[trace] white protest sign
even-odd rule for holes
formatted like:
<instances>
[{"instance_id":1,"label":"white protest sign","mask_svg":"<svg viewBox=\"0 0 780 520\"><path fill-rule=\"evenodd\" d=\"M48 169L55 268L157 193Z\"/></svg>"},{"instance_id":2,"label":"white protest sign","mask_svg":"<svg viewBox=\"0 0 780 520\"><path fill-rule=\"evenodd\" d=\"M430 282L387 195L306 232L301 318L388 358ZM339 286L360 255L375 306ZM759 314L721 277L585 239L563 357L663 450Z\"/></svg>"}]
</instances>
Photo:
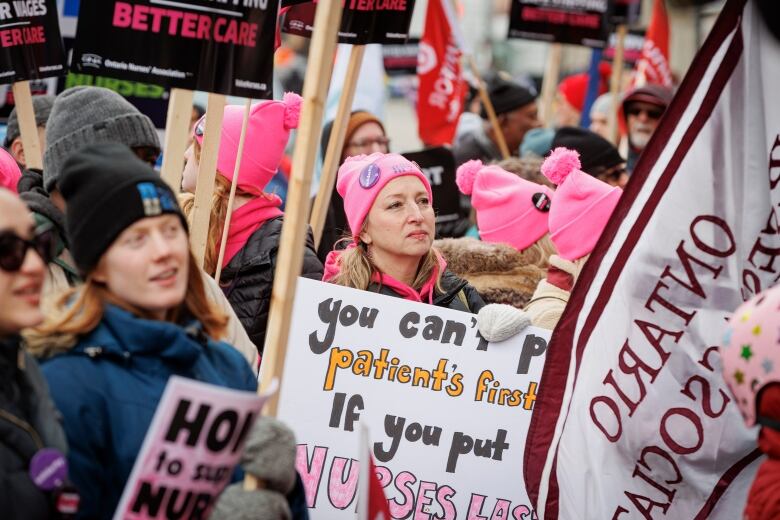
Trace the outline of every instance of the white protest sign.
<instances>
[{"instance_id":1,"label":"white protest sign","mask_svg":"<svg viewBox=\"0 0 780 520\"><path fill-rule=\"evenodd\" d=\"M134 520L172 518L206 518L220 493L230 481L235 467L242 454L244 442L267 397L248 392L228 389L184 378L173 376L169 380L151 423L115 514L114 520Z\"/></svg>"},{"instance_id":2,"label":"white protest sign","mask_svg":"<svg viewBox=\"0 0 780 520\"><path fill-rule=\"evenodd\" d=\"M304 279L299 279L277 416L294 430L298 443L298 470L303 480L312 517L325 519L355 518L359 468L359 422L370 429L372 451L393 518L494 518L531 520L533 512L522 481L522 466L526 437L550 331L532 328L505 342L490 345L477 334L475 315Z\"/></svg>"}]
</instances>

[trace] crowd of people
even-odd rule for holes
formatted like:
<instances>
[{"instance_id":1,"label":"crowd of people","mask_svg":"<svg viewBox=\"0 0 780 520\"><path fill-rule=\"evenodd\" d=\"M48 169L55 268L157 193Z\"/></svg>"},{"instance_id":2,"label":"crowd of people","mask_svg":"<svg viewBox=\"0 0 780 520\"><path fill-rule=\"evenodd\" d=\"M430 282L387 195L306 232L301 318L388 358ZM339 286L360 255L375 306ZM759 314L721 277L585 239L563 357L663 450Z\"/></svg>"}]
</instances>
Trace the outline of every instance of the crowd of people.
<instances>
[{"instance_id":1,"label":"crowd of people","mask_svg":"<svg viewBox=\"0 0 780 520\"><path fill-rule=\"evenodd\" d=\"M205 123L202 111L195 111L180 191L169 187L154 168L162 149L153 122L115 92L97 87L74 87L54 97L35 97L34 106L43 156L43 171L28 168L17 120L12 113L0 162L0 479L0 511L9 518L44 519L66 517L57 496L66 491L79 494L78 518L112 518L168 378L176 375L239 390L256 391L283 219L282 200L266 188L282 164L291 131L299 125L301 97L289 92L280 100L256 103L251 110L227 238L222 236L237 157L243 110L231 105L224 110L207 246L202 270L189 248L189 237ZM625 155L610 140L608 118L615 101L602 80L599 97L590 109L590 129L580 127L588 78L580 75L560 82L555 124L543 128L534 91L499 75L488 84L488 93L499 121L495 128L478 102L463 118L452 149L457 165L457 184L465 210L460 226L437 227L431 183L417 164L392 151L382 120L362 110L350 114L324 235L317 250L311 233L307 238L301 275L324 282L475 314L483 338L501 342L531 325L553 330L636 165L672 98L673 91L653 84L633 89L619 101L626 140ZM293 433L269 419L260 419L248 445L243 468L268 484L255 492L231 485L217 504L213 518L236 518L241 507L273 511L263 518L308 518L304 491L294 469ZM28 471L32 458L43 448L54 448L68 460L68 479L54 491L37 488ZM777 423L776 394L758 406L765 425ZM777 433L766 431L761 446L770 454L778 449ZM496 328L496 313L514 313L514 328ZM279 462L272 468L251 462L259 455ZM501 157L498 131L514 158ZM327 145L332 122L324 128L323 151ZM223 238L227 244L220 266L219 249Z\"/></svg>"}]
</instances>

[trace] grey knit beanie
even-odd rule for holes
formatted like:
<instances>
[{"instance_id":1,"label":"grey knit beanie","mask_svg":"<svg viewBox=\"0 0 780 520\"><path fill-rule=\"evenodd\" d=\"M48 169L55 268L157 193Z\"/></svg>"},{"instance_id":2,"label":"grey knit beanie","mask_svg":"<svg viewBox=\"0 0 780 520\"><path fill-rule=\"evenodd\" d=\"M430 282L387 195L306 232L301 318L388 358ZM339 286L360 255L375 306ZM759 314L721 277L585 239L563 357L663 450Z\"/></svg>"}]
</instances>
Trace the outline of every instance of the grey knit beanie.
<instances>
[{"instance_id":1,"label":"grey knit beanie","mask_svg":"<svg viewBox=\"0 0 780 520\"><path fill-rule=\"evenodd\" d=\"M242 458L241 465L246 472L264 481L269 489L285 494L289 493L294 487L296 479L295 461L296 457L296 444L293 432L284 424L280 421L271 417L262 416L257 419L247 439Z\"/></svg>"},{"instance_id":2,"label":"grey knit beanie","mask_svg":"<svg viewBox=\"0 0 780 520\"><path fill-rule=\"evenodd\" d=\"M50 192L55 188L64 163L70 154L90 144L110 142L117 142L132 148L139 147L151 147L160 150L160 144L156 129L151 120L116 92L102 87L78 86L64 91L57 96L54 102L46 129L46 148L43 159L43 177L45 189Z\"/></svg>"},{"instance_id":3,"label":"grey knit beanie","mask_svg":"<svg viewBox=\"0 0 780 520\"><path fill-rule=\"evenodd\" d=\"M284 494L268 489L261 489L250 491L244 490L242 483L237 483L227 487L219 497L208 520L291 520L292 516L288 501Z\"/></svg>"},{"instance_id":4,"label":"grey knit beanie","mask_svg":"<svg viewBox=\"0 0 780 520\"><path fill-rule=\"evenodd\" d=\"M36 124L37 127L45 127L51 112L55 97L50 95L39 95L32 98ZM7 126L6 135L4 143L4 147L8 148L14 140L20 136L20 128L16 108L14 108L9 115L7 121Z\"/></svg>"}]
</instances>

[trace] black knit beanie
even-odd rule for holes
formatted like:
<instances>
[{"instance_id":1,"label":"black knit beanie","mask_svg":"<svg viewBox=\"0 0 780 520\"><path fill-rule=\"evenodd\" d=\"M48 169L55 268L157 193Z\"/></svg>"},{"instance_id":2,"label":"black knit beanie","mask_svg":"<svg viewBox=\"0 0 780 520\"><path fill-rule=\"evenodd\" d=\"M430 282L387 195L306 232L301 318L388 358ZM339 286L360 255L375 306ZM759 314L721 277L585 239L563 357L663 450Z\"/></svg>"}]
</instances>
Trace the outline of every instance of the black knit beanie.
<instances>
[{"instance_id":1,"label":"black knit beanie","mask_svg":"<svg viewBox=\"0 0 780 520\"><path fill-rule=\"evenodd\" d=\"M592 175L598 169L609 169L626 162L620 155L618 150L608 141L599 135L589 130L578 127L562 127L557 130L553 139L551 149L563 147L577 151L580 155L581 170Z\"/></svg>"},{"instance_id":2,"label":"black knit beanie","mask_svg":"<svg viewBox=\"0 0 780 520\"><path fill-rule=\"evenodd\" d=\"M501 79L497 79L488 86L488 95L497 116L518 109L535 101L536 95L528 89L514 82ZM481 111L481 116L484 120L488 118L487 113L483 107Z\"/></svg>"},{"instance_id":3,"label":"black knit beanie","mask_svg":"<svg viewBox=\"0 0 780 520\"><path fill-rule=\"evenodd\" d=\"M153 168L136 156L127 146L116 143L104 143L88 146L70 155L63 165L58 187L66 202L66 224L71 254L83 275L88 274L96 265L104 252L123 230L139 220L168 213L179 215L186 230L186 219L181 211L174 194Z\"/></svg>"}]
</instances>

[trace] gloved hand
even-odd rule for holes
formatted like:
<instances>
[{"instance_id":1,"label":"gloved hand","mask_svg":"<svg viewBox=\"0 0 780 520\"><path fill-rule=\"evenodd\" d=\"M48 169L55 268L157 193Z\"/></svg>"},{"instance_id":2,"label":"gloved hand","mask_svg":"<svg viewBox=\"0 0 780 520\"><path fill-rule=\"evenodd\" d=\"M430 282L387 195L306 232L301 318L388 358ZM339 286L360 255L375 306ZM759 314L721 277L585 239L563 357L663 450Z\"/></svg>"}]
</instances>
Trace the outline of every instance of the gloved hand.
<instances>
[{"instance_id":1,"label":"gloved hand","mask_svg":"<svg viewBox=\"0 0 780 520\"><path fill-rule=\"evenodd\" d=\"M477 323L478 329L483 338L490 342L500 342L512 337L521 332L531 325L531 321L526 313L512 306L504 304L488 304L481 309L477 315Z\"/></svg>"}]
</instances>

